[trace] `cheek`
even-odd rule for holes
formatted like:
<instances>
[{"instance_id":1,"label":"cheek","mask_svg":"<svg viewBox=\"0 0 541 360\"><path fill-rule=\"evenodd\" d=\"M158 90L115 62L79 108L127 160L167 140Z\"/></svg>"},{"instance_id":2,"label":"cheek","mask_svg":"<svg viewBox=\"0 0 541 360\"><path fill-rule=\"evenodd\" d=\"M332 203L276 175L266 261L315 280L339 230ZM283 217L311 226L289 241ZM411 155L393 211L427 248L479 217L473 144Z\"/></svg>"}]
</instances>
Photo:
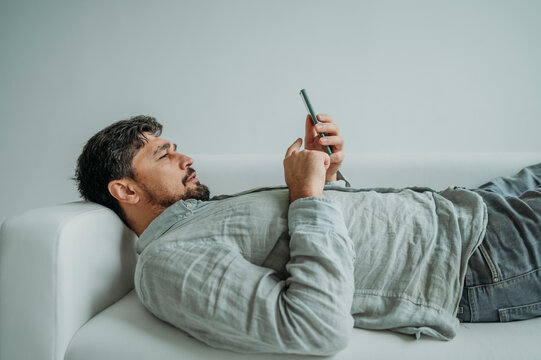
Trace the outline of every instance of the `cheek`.
<instances>
[{"instance_id":1,"label":"cheek","mask_svg":"<svg viewBox=\"0 0 541 360\"><path fill-rule=\"evenodd\" d=\"M178 184L178 182L182 182L182 174L174 169L163 169L165 170L156 173L157 177L159 177L160 181L165 184Z\"/></svg>"},{"instance_id":2,"label":"cheek","mask_svg":"<svg viewBox=\"0 0 541 360\"><path fill-rule=\"evenodd\" d=\"M182 189L185 187L182 180L183 180L183 177L181 175L177 174L173 175L170 175L165 182L166 183L168 188L173 189Z\"/></svg>"},{"instance_id":3,"label":"cheek","mask_svg":"<svg viewBox=\"0 0 541 360\"><path fill-rule=\"evenodd\" d=\"M152 177L148 179L153 184L153 188L158 191L165 192L169 192L179 188L179 187L183 187L181 179L179 179L178 175L174 177L174 174L163 172L155 172Z\"/></svg>"}]
</instances>

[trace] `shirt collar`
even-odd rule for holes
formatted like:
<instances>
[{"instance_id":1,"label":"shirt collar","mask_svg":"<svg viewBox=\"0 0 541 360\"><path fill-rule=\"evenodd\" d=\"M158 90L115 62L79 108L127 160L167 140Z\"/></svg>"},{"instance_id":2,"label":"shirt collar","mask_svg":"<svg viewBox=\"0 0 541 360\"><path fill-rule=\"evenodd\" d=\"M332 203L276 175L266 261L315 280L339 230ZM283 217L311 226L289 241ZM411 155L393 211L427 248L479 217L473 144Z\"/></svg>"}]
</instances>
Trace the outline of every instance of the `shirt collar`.
<instances>
[{"instance_id":1,"label":"shirt collar","mask_svg":"<svg viewBox=\"0 0 541 360\"><path fill-rule=\"evenodd\" d=\"M154 219L144 231L138 239L136 243L136 251L140 254L148 245L166 232L176 223L194 214L201 208L210 203L211 202L204 202L200 200L190 199L186 200L180 200L169 207Z\"/></svg>"}]
</instances>

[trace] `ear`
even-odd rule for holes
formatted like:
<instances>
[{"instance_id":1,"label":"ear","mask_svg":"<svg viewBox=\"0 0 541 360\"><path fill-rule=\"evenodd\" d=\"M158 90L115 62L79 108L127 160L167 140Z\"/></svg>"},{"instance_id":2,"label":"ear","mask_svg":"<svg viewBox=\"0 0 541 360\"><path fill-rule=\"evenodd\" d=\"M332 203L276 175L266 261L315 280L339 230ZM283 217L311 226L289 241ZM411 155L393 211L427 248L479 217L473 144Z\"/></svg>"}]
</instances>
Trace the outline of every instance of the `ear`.
<instances>
[{"instance_id":1,"label":"ear","mask_svg":"<svg viewBox=\"0 0 541 360\"><path fill-rule=\"evenodd\" d=\"M111 195L119 201L119 203L132 204L136 204L140 199L138 194L135 190L135 188L130 180L124 179L120 179L118 180L114 180L110 181L108 185L108 189Z\"/></svg>"}]
</instances>

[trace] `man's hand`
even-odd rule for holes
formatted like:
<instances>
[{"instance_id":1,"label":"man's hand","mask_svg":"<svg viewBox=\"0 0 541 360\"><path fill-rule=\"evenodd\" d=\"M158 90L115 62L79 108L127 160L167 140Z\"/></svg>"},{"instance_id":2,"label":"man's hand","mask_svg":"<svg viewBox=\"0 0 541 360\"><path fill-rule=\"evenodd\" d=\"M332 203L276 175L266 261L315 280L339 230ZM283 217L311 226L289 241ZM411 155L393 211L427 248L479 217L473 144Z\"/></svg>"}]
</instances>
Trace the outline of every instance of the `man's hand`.
<instances>
[{"instance_id":1,"label":"man's hand","mask_svg":"<svg viewBox=\"0 0 541 360\"><path fill-rule=\"evenodd\" d=\"M310 150L316 150L324 152L323 146L330 146L333 152L333 153L330 157L330 165L327 170L325 178L327 182L337 180L337 173L344 159L345 155L343 150L344 142L343 138L340 136L338 126L334 123L332 118L330 115L322 114L318 114L317 117L320 122L316 127L313 123L310 115L307 115L305 129L305 149ZM320 138L318 134L319 132L324 133L325 137Z\"/></svg>"},{"instance_id":2,"label":"man's hand","mask_svg":"<svg viewBox=\"0 0 541 360\"><path fill-rule=\"evenodd\" d=\"M290 191L290 203L300 198L315 196L322 197L326 173L330 165L330 158L326 153L321 151L305 150L299 151L302 144L302 139L298 138L288 149L283 162L285 179L287 185Z\"/></svg>"}]
</instances>

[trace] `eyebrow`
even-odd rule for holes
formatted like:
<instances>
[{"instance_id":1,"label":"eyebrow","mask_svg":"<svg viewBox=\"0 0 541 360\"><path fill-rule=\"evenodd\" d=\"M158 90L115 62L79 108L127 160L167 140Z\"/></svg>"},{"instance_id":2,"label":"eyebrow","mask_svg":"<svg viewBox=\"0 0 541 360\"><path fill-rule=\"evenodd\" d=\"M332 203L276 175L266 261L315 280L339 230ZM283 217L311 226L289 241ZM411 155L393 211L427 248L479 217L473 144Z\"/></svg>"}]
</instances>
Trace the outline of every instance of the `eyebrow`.
<instances>
[{"instance_id":1,"label":"eyebrow","mask_svg":"<svg viewBox=\"0 0 541 360\"><path fill-rule=\"evenodd\" d=\"M161 152L170 148L171 147L171 143L166 143L162 145L157 147L154 151L152 156L155 156ZM172 144L175 151L176 151L177 147L177 145L173 143L174 144Z\"/></svg>"}]
</instances>

